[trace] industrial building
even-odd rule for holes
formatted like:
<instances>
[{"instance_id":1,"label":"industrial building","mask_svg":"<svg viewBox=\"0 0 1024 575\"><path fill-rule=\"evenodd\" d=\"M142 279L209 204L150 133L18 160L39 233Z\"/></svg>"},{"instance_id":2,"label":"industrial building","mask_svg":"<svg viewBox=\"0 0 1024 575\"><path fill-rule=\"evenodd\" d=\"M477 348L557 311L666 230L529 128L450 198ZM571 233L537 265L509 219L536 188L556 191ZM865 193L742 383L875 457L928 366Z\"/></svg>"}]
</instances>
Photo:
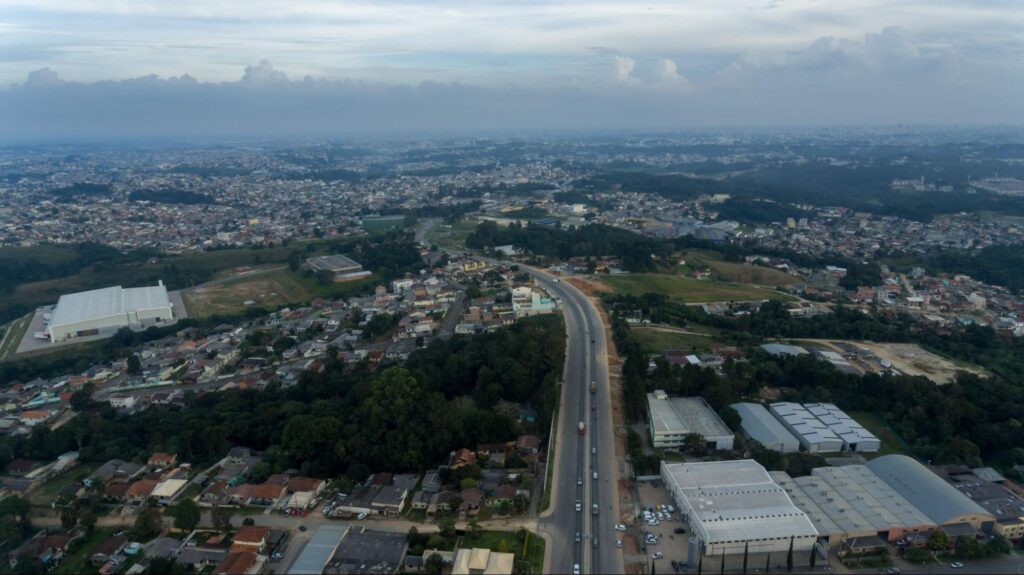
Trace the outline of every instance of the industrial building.
<instances>
[{"instance_id":1,"label":"industrial building","mask_svg":"<svg viewBox=\"0 0 1024 575\"><path fill-rule=\"evenodd\" d=\"M870 461L866 464L875 474L908 500L939 526L952 526L958 524L968 524L974 529L990 532L994 526L995 517L955 487L941 478L921 463L905 455L886 455Z\"/></svg>"},{"instance_id":2,"label":"industrial building","mask_svg":"<svg viewBox=\"0 0 1024 575\"><path fill-rule=\"evenodd\" d=\"M867 430L835 405L830 403L815 403L811 404L804 404L805 409L815 416L843 441L843 451L871 453L878 452L881 448L881 442L876 436Z\"/></svg>"},{"instance_id":3,"label":"industrial building","mask_svg":"<svg viewBox=\"0 0 1024 575\"><path fill-rule=\"evenodd\" d=\"M741 430L745 437L755 440L766 448L784 453L793 453L799 451L800 441L791 433L774 417L762 405L753 403L737 403L730 406L741 416Z\"/></svg>"},{"instance_id":4,"label":"industrial building","mask_svg":"<svg viewBox=\"0 0 1024 575\"><path fill-rule=\"evenodd\" d=\"M680 398L670 398L662 389L647 394L649 423L652 445L657 448L679 448L683 445L687 436L693 434L700 435L707 443L709 448L717 450L733 450L734 435L710 406L701 397Z\"/></svg>"},{"instance_id":5,"label":"industrial building","mask_svg":"<svg viewBox=\"0 0 1024 575\"><path fill-rule=\"evenodd\" d=\"M810 476L791 478L787 473L780 471L770 472L771 477L784 488L799 508L807 513L822 539L827 539L829 545L836 546L849 539L877 537L882 541L893 542L908 534L929 532L937 526L932 520L864 465L815 468Z\"/></svg>"},{"instance_id":6,"label":"industrial building","mask_svg":"<svg viewBox=\"0 0 1024 575\"><path fill-rule=\"evenodd\" d=\"M346 525L324 525L319 527L311 539L302 550L288 571L289 575L320 575L338 547L348 530Z\"/></svg>"},{"instance_id":7,"label":"industrial building","mask_svg":"<svg viewBox=\"0 0 1024 575\"><path fill-rule=\"evenodd\" d=\"M408 547L406 534L370 530L363 528L360 530L350 529L337 546L333 555L322 571L323 575L347 574L356 575L367 574L382 575L396 573L403 564Z\"/></svg>"},{"instance_id":8,"label":"industrial building","mask_svg":"<svg viewBox=\"0 0 1024 575\"><path fill-rule=\"evenodd\" d=\"M814 453L840 452L843 448L843 441L829 428L800 404L788 402L770 404L769 410L782 425L795 436L806 451Z\"/></svg>"},{"instance_id":9,"label":"industrial building","mask_svg":"<svg viewBox=\"0 0 1024 575\"><path fill-rule=\"evenodd\" d=\"M132 288L117 286L63 295L59 299L57 304L49 318L46 334L53 343L71 338L99 334L101 330L110 331L125 327L140 328L173 321L174 317L172 306L166 289L161 281L155 286Z\"/></svg>"},{"instance_id":10,"label":"industrial building","mask_svg":"<svg viewBox=\"0 0 1024 575\"><path fill-rule=\"evenodd\" d=\"M362 265L343 255L336 254L332 255L322 256L307 259L307 263L314 272L325 271L332 273L334 282L347 281L369 276L371 272L364 270Z\"/></svg>"},{"instance_id":11,"label":"industrial building","mask_svg":"<svg viewBox=\"0 0 1024 575\"><path fill-rule=\"evenodd\" d=\"M775 483L764 467L752 460L734 460L690 463L668 463L662 460L661 469L662 479L691 529L692 537L687 563L693 568L703 558L716 556L771 555L784 558L792 545L793 553L805 556L811 551L818 537L818 532L806 514L795 505L782 487Z\"/></svg>"},{"instance_id":12,"label":"industrial building","mask_svg":"<svg viewBox=\"0 0 1024 575\"><path fill-rule=\"evenodd\" d=\"M789 356L808 355L809 353L804 347L786 344L768 343L760 346L762 350L771 355L776 356Z\"/></svg>"}]
</instances>

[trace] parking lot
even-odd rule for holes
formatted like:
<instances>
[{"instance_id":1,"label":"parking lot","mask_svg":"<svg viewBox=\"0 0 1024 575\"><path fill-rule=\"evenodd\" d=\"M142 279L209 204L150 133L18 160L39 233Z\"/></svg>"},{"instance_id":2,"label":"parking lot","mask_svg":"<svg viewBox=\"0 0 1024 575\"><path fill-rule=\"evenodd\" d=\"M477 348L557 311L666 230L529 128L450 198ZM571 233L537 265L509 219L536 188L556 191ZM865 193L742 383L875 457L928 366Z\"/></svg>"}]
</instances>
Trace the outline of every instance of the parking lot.
<instances>
[{"instance_id":1,"label":"parking lot","mask_svg":"<svg viewBox=\"0 0 1024 575\"><path fill-rule=\"evenodd\" d=\"M641 515L635 521L641 532L639 538L642 551L646 552L648 559L654 561L658 572L681 572L687 558L687 544L689 536L688 530L663 483L659 482L641 482L637 484L642 509L647 510L653 514L655 526ZM651 558L659 552L663 555L657 559ZM673 510L666 513L666 506L671 506ZM660 520L657 515L660 508L662 515ZM677 569L673 569L673 561L676 562Z\"/></svg>"}]
</instances>

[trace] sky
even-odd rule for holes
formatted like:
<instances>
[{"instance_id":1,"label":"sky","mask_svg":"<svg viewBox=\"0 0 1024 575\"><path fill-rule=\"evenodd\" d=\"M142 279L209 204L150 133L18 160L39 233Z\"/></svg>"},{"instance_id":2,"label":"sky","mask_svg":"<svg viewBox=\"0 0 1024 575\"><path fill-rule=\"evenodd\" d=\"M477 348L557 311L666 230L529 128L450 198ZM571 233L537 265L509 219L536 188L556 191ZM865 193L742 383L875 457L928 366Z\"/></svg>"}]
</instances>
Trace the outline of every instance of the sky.
<instances>
[{"instance_id":1,"label":"sky","mask_svg":"<svg viewBox=\"0 0 1024 575\"><path fill-rule=\"evenodd\" d=\"M288 136L441 131L664 129L724 126L947 124L1024 124L1024 0L689 0L673 2L586 2L570 0L379 1L159 0L0 0L0 139L8 141L147 137Z\"/></svg>"}]
</instances>

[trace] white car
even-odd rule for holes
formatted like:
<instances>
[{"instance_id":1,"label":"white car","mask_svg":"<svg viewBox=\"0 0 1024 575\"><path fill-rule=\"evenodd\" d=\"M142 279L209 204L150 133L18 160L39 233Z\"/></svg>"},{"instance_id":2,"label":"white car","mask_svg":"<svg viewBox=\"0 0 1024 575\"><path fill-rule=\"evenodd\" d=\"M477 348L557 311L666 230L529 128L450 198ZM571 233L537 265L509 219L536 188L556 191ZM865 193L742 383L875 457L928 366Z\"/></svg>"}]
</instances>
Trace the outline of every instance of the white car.
<instances>
[{"instance_id":1,"label":"white car","mask_svg":"<svg viewBox=\"0 0 1024 575\"><path fill-rule=\"evenodd\" d=\"M592 475L593 480L597 480L598 478L598 474L595 470Z\"/></svg>"},{"instance_id":2,"label":"white car","mask_svg":"<svg viewBox=\"0 0 1024 575\"><path fill-rule=\"evenodd\" d=\"M356 518L357 520L361 520L365 519L368 515L368 513L366 512L362 512L358 514Z\"/></svg>"},{"instance_id":3,"label":"white car","mask_svg":"<svg viewBox=\"0 0 1024 575\"><path fill-rule=\"evenodd\" d=\"M580 568L579 564L574 564L573 567L573 575L580 575Z\"/></svg>"},{"instance_id":4,"label":"white car","mask_svg":"<svg viewBox=\"0 0 1024 575\"><path fill-rule=\"evenodd\" d=\"M656 560L662 558L663 556L663 552L659 551L652 554L652 559Z\"/></svg>"},{"instance_id":5,"label":"white car","mask_svg":"<svg viewBox=\"0 0 1024 575\"><path fill-rule=\"evenodd\" d=\"M617 524L615 525L614 526L614 530L617 531L625 531L627 527L623 524Z\"/></svg>"},{"instance_id":6,"label":"white car","mask_svg":"<svg viewBox=\"0 0 1024 575\"><path fill-rule=\"evenodd\" d=\"M621 540L616 540L616 547L618 548L622 548L623 544Z\"/></svg>"},{"instance_id":7,"label":"white car","mask_svg":"<svg viewBox=\"0 0 1024 575\"><path fill-rule=\"evenodd\" d=\"M577 484L578 485L582 485L583 483L583 481L581 477L578 477Z\"/></svg>"},{"instance_id":8,"label":"white car","mask_svg":"<svg viewBox=\"0 0 1024 575\"><path fill-rule=\"evenodd\" d=\"M577 500L575 503L575 511L580 512L582 509L582 504L580 500Z\"/></svg>"}]
</instances>

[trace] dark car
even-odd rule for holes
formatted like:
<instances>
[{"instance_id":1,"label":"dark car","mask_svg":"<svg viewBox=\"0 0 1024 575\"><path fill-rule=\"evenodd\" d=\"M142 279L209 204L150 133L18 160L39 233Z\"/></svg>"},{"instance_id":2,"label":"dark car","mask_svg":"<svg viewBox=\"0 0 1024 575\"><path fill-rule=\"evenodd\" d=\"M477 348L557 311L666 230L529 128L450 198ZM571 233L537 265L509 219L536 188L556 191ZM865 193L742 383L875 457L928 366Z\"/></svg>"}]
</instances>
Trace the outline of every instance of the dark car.
<instances>
[{"instance_id":1,"label":"dark car","mask_svg":"<svg viewBox=\"0 0 1024 575\"><path fill-rule=\"evenodd\" d=\"M685 528L679 527L678 527L674 529L674 533L677 534L682 534L686 532Z\"/></svg>"},{"instance_id":2,"label":"dark car","mask_svg":"<svg viewBox=\"0 0 1024 575\"><path fill-rule=\"evenodd\" d=\"M307 529L308 528L304 525L300 525L299 528L300 531L305 532Z\"/></svg>"}]
</instances>

